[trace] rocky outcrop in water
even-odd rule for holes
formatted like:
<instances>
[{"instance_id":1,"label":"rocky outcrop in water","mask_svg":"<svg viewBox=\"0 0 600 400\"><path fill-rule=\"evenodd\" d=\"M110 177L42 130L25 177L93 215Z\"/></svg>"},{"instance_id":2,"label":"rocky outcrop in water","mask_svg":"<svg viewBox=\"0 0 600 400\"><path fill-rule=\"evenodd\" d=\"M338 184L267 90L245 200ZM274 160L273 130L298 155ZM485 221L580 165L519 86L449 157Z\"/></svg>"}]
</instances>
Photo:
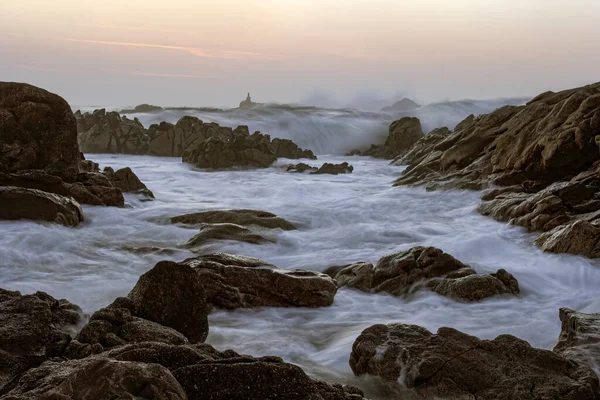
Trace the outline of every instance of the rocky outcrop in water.
<instances>
[{"instance_id":1,"label":"rocky outcrop in water","mask_svg":"<svg viewBox=\"0 0 600 400\"><path fill-rule=\"evenodd\" d=\"M407 98L404 98L396 102L392 105L387 107L382 108L382 112L388 112L392 113L395 112L408 111L416 109L422 106L412 100Z\"/></svg>"},{"instance_id":2,"label":"rocky outcrop in water","mask_svg":"<svg viewBox=\"0 0 600 400\"><path fill-rule=\"evenodd\" d=\"M567 308L560 308L559 315L562 324L559 339L553 351L569 359L591 366L598 372L598 368L600 360L600 314L592 314L580 313Z\"/></svg>"},{"instance_id":3,"label":"rocky outcrop in water","mask_svg":"<svg viewBox=\"0 0 600 400\"><path fill-rule=\"evenodd\" d=\"M131 154L145 154L148 152L149 138L144 127L138 119L131 120L125 116L121 116L118 112L108 112L104 109L100 109L90 113L83 114L77 120L77 130L79 133L78 137L80 149L85 153L108 153Z\"/></svg>"},{"instance_id":4,"label":"rocky outcrop in water","mask_svg":"<svg viewBox=\"0 0 600 400\"><path fill-rule=\"evenodd\" d=\"M310 172L310 174L329 174L336 175L340 174L353 173L354 167L346 162L340 164L324 163L321 167L314 171ZM298 166L295 167L298 168Z\"/></svg>"},{"instance_id":5,"label":"rocky outcrop in water","mask_svg":"<svg viewBox=\"0 0 600 400\"><path fill-rule=\"evenodd\" d=\"M441 295L464 301L476 301L499 294L519 294L519 288L517 280L509 273L502 269L493 274L478 274L471 268L439 249L431 247L414 247L409 250L399 253L386 256L380 259L375 266L369 263L361 262L345 266L330 267L323 272L336 280L338 287L350 287L369 293L378 293L382 292L398 296L404 295L422 288L428 288Z\"/></svg>"},{"instance_id":6,"label":"rocky outcrop in water","mask_svg":"<svg viewBox=\"0 0 600 400\"><path fill-rule=\"evenodd\" d=\"M44 90L27 84L19 83L0 82L0 172L12 173L24 170L42 170L48 174L58 176L68 182L73 182L79 170L80 152L77 144L76 123L70 108L66 101L60 97Z\"/></svg>"},{"instance_id":7,"label":"rocky outcrop in water","mask_svg":"<svg viewBox=\"0 0 600 400\"><path fill-rule=\"evenodd\" d=\"M16 220L25 219L52 222L72 227L76 226L84 220L83 212L80 205L71 198L39 190L12 186L0 186L0 220Z\"/></svg>"},{"instance_id":8,"label":"rocky outcrop in water","mask_svg":"<svg viewBox=\"0 0 600 400\"><path fill-rule=\"evenodd\" d=\"M304 158L315 160L318 159L311 150L303 150L292 141L288 139L284 139L274 138L271 143L273 149L277 158L299 159Z\"/></svg>"},{"instance_id":9,"label":"rocky outcrop in water","mask_svg":"<svg viewBox=\"0 0 600 400\"><path fill-rule=\"evenodd\" d=\"M251 230L240 225L229 223L219 223L215 224L204 224L200 229L199 233L190 239L183 247L194 252L201 252L204 244L214 241L226 240L243 242L253 244L260 244L271 243L272 241L256 233Z\"/></svg>"},{"instance_id":10,"label":"rocky outcrop in water","mask_svg":"<svg viewBox=\"0 0 600 400\"><path fill-rule=\"evenodd\" d=\"M316 171L320 168L311 166L305 163L299 163L297 164L291 164L286 166L286 172L295 173L303 173L307 171L312 172L312 171Z\"/></svg>"},{"instance_id":11,"label":"rocky outcrop in water","mask_svg":"<svg viewBox=\"0 0 600 400\"><path fill-rule=\"evenodd\" d=\"M598 398L599 386L598 377L590 368L566 359L551 351L533 348L527 342L510 335L502 335L492 340L482 340L450 328L442 327L434 334L420 326L401 324L373 325L364 330L354 343L350 360L350 366L356 375L374 374L394 389L401 391L406 388L419 398L432 399L474 399L489 400L512 399L543 399L594 400Z\"/></svg>"},{"instance_id":12,"label":"rocky outcrop in water","mask_svg":"<svg viewBox=\"0 0 600 400\"><path fill-rule=\"evenodd\" d=\"M296 228L292 223L283 218L271 213L259 210L241 209L234 209L230 210L213 210L176 216L171 218L171 223L176 223L190 225L228 223L246 226L257 226L270 229L296 230Z\"/></svg>"},{"instance_id":13,"label":"rocky outcrop in water","mask_svg":"<svg viewBox=\"0 0 600 400\"><path fill-rule=\"evenodd\" d=\"M337 289L335 281L328 276L317 272L298 270L288 270L280 269L259 259L254 258L218 253L189 259L181 263L190 266L198 273L207 293L207 301L216 307L226 309L264 307L320 307L332 305Z\"/></svg>"},{"instance_id":14,"label":"rocky outcrop in water","mask_svg":"<svg viewBox=\"0 0 600 400\"><path fill-rule=\"evenodd\" d=\"M115 187L119 188L123 192L141 194L150 198L154 198L154 195L129 167L121 168L115 172L111 167L105 167L103 173Z\"/></svg>"},{"instance_id":15,"label":"rocky outcrop in water","mask_svg":"<svg viewBox=\"0 0 600 400\"><path fill-rule=\"evenodd\" d=\"M390 125L388 137L383 145L377 145L373 144L367 151L354 150L347 155L354 155L371 156L376 158L391 159L397 158L406 152L423 137L423 133L419 119L414 117L405 117L395 121Z\"/></svg>"},{"instance_id":16,"label":"rocky outcrop in water","mask_svg":"<svg viewBox=\"0 0 600 400\"><path fill-rule=\"evenodd\" d=\"M41 291L30 295L23 295L19 292L0 289L0 389L13 378L29 369L37 366L49 358L61 356L71 339L70 334L74 332L75 326L83 322L84 315L79 307L70 303L66 300L58 300Z\"/></svg>"}]
</instances>

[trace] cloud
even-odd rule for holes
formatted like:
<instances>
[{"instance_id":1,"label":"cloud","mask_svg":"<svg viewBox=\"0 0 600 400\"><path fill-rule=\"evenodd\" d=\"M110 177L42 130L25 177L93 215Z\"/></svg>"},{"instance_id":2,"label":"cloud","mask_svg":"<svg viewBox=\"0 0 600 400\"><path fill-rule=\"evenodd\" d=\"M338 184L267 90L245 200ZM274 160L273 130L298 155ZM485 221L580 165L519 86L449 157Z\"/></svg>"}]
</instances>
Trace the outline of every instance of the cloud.
<instances>
[{"instance_id":1,"label":"cloud","mask_svg":"<svg viewBox=\"0 0 600 400\"><path fill-rule=\"evenodd\" d=\"M187 74L162 73L158 73L138 71L135 71L129 74L132 75L138 76L161 77L171 77L175 78L194 79L210 79L215 78L214 76Z\"/></svg>"},{"instance_id":2,"label":"cloud","mask_svg":"<svg viewBox=\"0 0 600 400\"><path fill-rule=\"evenodd\" d=\"M144 43L110 41L92 40L65 38L65 41L91 44L115 46L129 47L152 48L170 50L183 51L198 57L229 59L262 58L279 58L283 56L270 55L252 52L225 50L212 50L193 47Z\"/></svg>"}]
</instances>

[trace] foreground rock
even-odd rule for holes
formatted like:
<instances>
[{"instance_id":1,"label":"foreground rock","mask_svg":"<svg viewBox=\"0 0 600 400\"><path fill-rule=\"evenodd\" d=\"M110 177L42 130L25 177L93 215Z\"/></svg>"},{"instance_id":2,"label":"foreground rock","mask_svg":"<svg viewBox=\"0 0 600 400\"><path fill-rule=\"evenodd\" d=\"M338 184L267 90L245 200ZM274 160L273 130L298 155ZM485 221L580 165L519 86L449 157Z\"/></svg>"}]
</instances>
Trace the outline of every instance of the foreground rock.
<instances>
[{"instance_id":1,"label":"foreground rock","mask_svg":"<svg viewBox=\"0 0 600 400\"><path fill-rule=\"evenodd\" d=\"M84 221L83 213L80 205L71 198L66 197L34 189L10 186L0 186L0 220L15 220L26 219L52 222L73 227Z\"/></svg>"},{"instance_id":2,"label":"foreground rock","mask_svg":"<svg viewBox=\"0 0 600 400\"><path fill-rule=\"evenodd\" d=\"M270 144L270 136L256 132L250 136L247 126L240 126L227 135L215 136L205 140L183 154L183 161L190 163L199 168L220 169L226 169L234 167L252 167L265 168L270 166L277 159L274 151Z\"/></svg>"},{"instance_id":3,"label":"foreground rock","mask_svg":"<svg viewBox=\"0 0 600 400\"><path fill-rule=\"evenodd\" d=\"M519 288L517 280L510 274L502 269L494 274L478 274L471 268L439 249L432 247L415 247L406 251L386 256L380 259L374 267L373 264L361 262L345 266L330 267L324 272L336 280L338 287L350 287L369 293L388 293L396 296L400 296L426 287L442 295L465 301L475 301L498 294L519 294Z\"/></svg>"},{"instance_id":4,"label":"foreground rock","mask_svg":"<svg viewBox=\"0 0 600 400\"><path fill-rule=\"evenodd\" d=\"M200 232L190 239L184 246L186 248L196 252L201 251L203 245L209 242L224 240L237 241L255 244L264 244L272 241L242 226L229 223L222 223L218 224L206 224L200 228Z\"/></svg>"},{"instance_id":5,"label":"foreground rock","mask_svg":"<svg viewBox=\"0 0 600 400\"><path fill-rule=\"evenodd\" d=\"M208 333L206 294L205 289L197 273L187 265L172 262L162 261L142 276L127 297L120 297L107 307L94 313L67 350L67 355L71 358L83 358L106 349L130 343L153 341L171 344L181 344L203 342Z\"/></svg>"},{"instance_id":6,"label":"foreground rock","mask_svg":"<svg viewBox=\"0 0 600 400\"><path fill-rule=\"evenodd\" d=\"M585 365L591 365L597 372L600 359L600 314L592 314L580 313L567 308L561 308L559 314L562 325L558 342L554 348L553 351L569 359L580 362Z\"/></svg>"},{"instance_id":7,"label":"foreground rock","mask_svg":"<svg viewBox=\"0 0 600 400\"><path fill-rule=\"evenodd\" d=\"M349 364L356 375L376 375L389 385L401 391L403 385L420 398L501 400L499 399L541 399L594 400L598 398L599 385L598 378L590 368L566 359L551 351L532 348L527 342L509 335L502 335L493 340L482 340L450 328L441 327L435 335L420 326L400 324L373 325L365 330L354 342Z\"/></svg>"},{"instance_id":8,"label":"foreground rock","mask_svg":"<svg viewBox=\"0 0 600 400\"><path fill-rule=\"evenodd\" d=\"M274 138L271 143L273 149L277 158L299 159L304 158L315 160L318 159L311 150L303 150L292 141L288 139L284 139Z\"/></svg>"},{"instance_id":9,"label":"foreground rock","mask_svg":"<svg viewBox=\"0 0 600 400\"><path fill-rule=\"evenodd\" d=\"M309 165L305 163L299 163L294 165L292 164L287 166L286 168L286 172L295 173L303 173L307 171L311 172L316 171L320 168L314 167Z\"/></svg>"},{"instance_id":10,"label":"foreground rock","mask_svg":"<svg viewBox=\"0 0 600 400\"><path fill-rule=\"evenodd\" d=\"M344 162L340 164L325 163L319 168L315 171L310 172L310 174L331 174L335 175L349 173L353 173L354 168L346 162Z\"/></svg>"},{"instance_id":11,"label":"foreground rock","mask_svg":"<svg viewBox=\"0 0 600 400\"><path fill-rule=\"evenodd\" d=\"M411 147L423 137L423 133L419 119L414 117L405 117L393 122L390 126L388 137L383 145L372 145L367 151L354 150L347 155L359 155L376 157L377 158L392 159L396 158L408 151Z\"/></svg>"},{"instance_id":12,"label":"foreground rock","mask_svg":"<svg viewBox=\"0 0 600 400\"><path fill-rule=\"evenodd\" d=\"M590 258L600 258L600 212L598 216L597 224L593 224L583 220L580 220L570 224L560 226L549 232L542 234L535 242L545 251L556 253L566 253L579 255L583 255Z\"/></svg>"},{"instance_id":13,"label":"foreground rock","mask_svg":"<svg viewBox=\"0 0 600 400\"><path fill-rule=\"evenodd\" d=\"M335 281L325 274L315 272L299 270L285 270L277 268L263 261L254 258L218 253L185 260L181 264L192 267L198 274L207 294L207 301L218 308L228 309L261 307L265 306L276 307L319 307L328 306L333 303L337 288Z\"/></svg>"},{"instance_id":14,"label":"foreground rock","mask_svg":"<svg viewBox=\"0 0 600 400\"><path fill-rule=\"evenodd\" d=\"M170 219L172 223L179 223L189 225L211 224L226 223L235 224L245 226L251 226L253 225L271 229L295 230L296 228L292 223L274 214L260 210L240 209L234 210L213 210L176 216Z\"/></svg>"},{"instance_id":15,"label":"foreground rock","mask_svg":"<svg viewBox=\"0 0 600 400\"><path fill-rule=\"evenodd\" d=\"M153 342L146 342L122 346L107 352L80 360L74 360L60 363L50 362L28 372L4 390L3 400L39 400L51 398L82 399L93 393L93 399L124 398L183 400L220 400L241 399L254 400L275 399L298 400L314 399L333 400L363 400L362 392L356 388L339 385L331 385L308 377L299 367L285 363L278 357L255 358L238 354L230 350L221 353L208 345L171 345Z\"/></svg>"},{"instance_id":16,"label":"foreground rock","mask_svg":"<svg viewBox=\"0 0 600 400\"><path fill-rule=\"evenodd\" d=\"M0 389L14 377L52 357L61 356L71 340L70 334L75 330L75 326L81 323L84 317L81 309L65 300L57 300L45 293L40 292L30 295L23 295L19 292L0 289Z\"/></svg>"},{"instance_id":17,"label":"foreground rock","mask_svg":"<svg viewBox=\"0 0 600 400\"><path fill-rule=\"evenodd\" d=\"M21 83L0 82L0 172L11 173L23 170L42 170L48 174L58 176L68 182L74 181L79 170L80 153L77 142L77 133L75 119L67 102L59 96L33 86Z\"/></svg>"},{"instance_id":18,"label":"foreground rock","mask_svg":"<svg viewBox=\"0 0 600 400\"><path fill-rule=\"evenodd\" d=\"M141 194L154 199L154 195L129 167L119 169L115 172L111 167L105 167L104 173L113 185L123 191L123 192Z\"/></svg>"}]
</instances>

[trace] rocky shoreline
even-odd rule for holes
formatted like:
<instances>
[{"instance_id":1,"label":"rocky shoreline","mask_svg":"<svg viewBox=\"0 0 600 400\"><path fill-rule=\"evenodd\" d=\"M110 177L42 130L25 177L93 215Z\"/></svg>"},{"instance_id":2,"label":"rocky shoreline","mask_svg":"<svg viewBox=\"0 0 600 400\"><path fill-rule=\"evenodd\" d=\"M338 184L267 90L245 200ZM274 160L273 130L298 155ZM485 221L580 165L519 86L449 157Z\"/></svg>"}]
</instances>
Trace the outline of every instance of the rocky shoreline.
<instances>
[{"instance_id":1,"label":"rocky shoreline","mask_svg":"<svg viewBox=\"0 0 600 400\"><path fill-rule=\"evenodd\" d=\"M358 400L367 398L359 387L321 381L276 356L255 357L230 350L221 351L205 343L209 330L208 315L215 309L228 310L263 307L312 309L331 306L340 290L355 290L374 296L386 294L406 298L421 290L465 304L499 296L520 299L519 276L503 269L484 275L439 248L419 246L381 258L377 263L360 262L327 268L323 273L278 267L266 261L238 254L206 253L205 242L230 239L253 244L271 243L270 230L293 231L299 227L280 216L260 210L205 210L173 216L169 222L200 231L183 246L198 255L179 262L161 261L141 276L129 294L88 316L76 305L41 292L26 294L0 288L0 396L1 400L138 398L145 399L223 399ZM393 123L386 144L373 147L365 154L390 159L396 165L408 165L395 185L422 185L430 189L488 189L478 212L542 233L536 241L544 250L600 258L600 83L577 89L541 95L522 107L506 106L486 116L468 117L452 132L442 127L424 136L417 118L404 118ZM32 219L74 227L85 220L81 204L124 207L124 191L149 201L155 196L128 167L115 171L84 159L80 150L92 148L107 152L176 156L201 168L268 167L278 158L314 158L294 144L258 133L250 134L247 127L227 128L185 116L175 125L163 123L146 129L137 121L102 111L74 116L65 101L58 96L26 84L0 83L0 220ZM535 348L510 334L486 341L445 326L434 333L420 326L401 323L376 324L364 330L355 340L348 362L355 376L374 375L393 399L600 399L600 384L596 369L600 354L600 316L563 308L558 311L562 330L553 351ZM346 173L354 171L349 164L326 164L311 173ZM288 171L311 170L311 166L298 164Z\"/></svg>"}]
</instances>

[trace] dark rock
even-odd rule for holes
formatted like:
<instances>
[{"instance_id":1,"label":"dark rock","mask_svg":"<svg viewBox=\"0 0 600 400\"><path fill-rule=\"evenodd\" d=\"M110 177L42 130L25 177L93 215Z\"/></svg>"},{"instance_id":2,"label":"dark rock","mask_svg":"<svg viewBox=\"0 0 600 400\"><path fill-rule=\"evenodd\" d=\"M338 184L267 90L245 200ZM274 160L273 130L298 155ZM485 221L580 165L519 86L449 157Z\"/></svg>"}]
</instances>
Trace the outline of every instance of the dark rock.
<instances>
[{"instance_id":1,"label":"dark rock","mask_svg":"<svg viewBox=\"0 0 600 400\"><path fill-rule=\"evenodd\" d=\"M15 220L26 219L53 222L72 227L76 226L84 220L83 212L80 205L72 199L63 196L34 189L10 186L0 186L0 220Z\"/></svg>"},{"instance_id":2,"label":"dark rock","mask_svg":"<svg viewBox=\"0 0 600 400\"><path fill-rule=\"evenodd\" d=\"M202 250L202 246L209 242L223 240L239 241L254 244L263 244L272 242L272 241L242 226L229 223L221 223L217 224L206 224L200 228L200 232L190 239L183 247L195 252Z\"/></svg>"},{"instance_id":3,"label":"dark rock","mask_svg":"<svg viewBox=\"0 0 600 400\"><path fill-rule=\"evenodd\" d=\"M80 308L64 300L57 300L45 293L40 292L30 295L22 295L18 292L0 289L0 389L14 377L52 357L61 356L71 339L70 334L74 332L75 326L83 321L84 316Z\"/></svg>"},{"instance_id":4,"label":"dark rock","mask_svg":"<svg viewBox=\"0 0 600 400\"><path fill-rule=\"evenodd\" d=\"M0 172L11 173L23 170L42 170L49 174L58 176L68 182L74 181L79 169L80 153L77 142L77 130L74 116L67 102L59 96L33 86L21 83L0 82Z\"/></svg>"},{"instance_id":5,"label":"dark rock","mask_svg":"<svg viewBox=\"0 0 600 400\"><path fill-rule=\"evenodd\" d=\"M600 258L600 226L588 222L583 220L579 220L570 224L558 226L552 230L541 235L536 239L536 243L545 251L556 253L564 253L582 255L591 258Z\"/></svg>"},{"instance_id":6,"label":"dark rock","mask_svg":"<svg viewBox=\"0 0 600 400\"><path fill-rule=\"evenodd\" d=\"M275 156L278 158L299 159L304 158L316 160L317 158L311 150L303 150L297 145L292 141L288 139L283 139L275 138L271 141L271 145L275 153Z\"/></svg>"},{"instance_id":7,"label":"dark rock","mask_svg":"<svg viewBox=\"0 0 600 400\"><path fill-rule=\"evenodd\" d=\"M104 174L115 187L119 188L122 192L133 193L138 193L154 199L153 193L147 188L145 184L141 182L135 173L128 167L119 169L115 172L112 168L106 167L104 170Z\"/></svg>"},{"instance_id":8,"label":"dark rock","mask_svg":"<svg viewBox=\"0 0 600 400\"><path fill-rule=\"evenodd\" d=\"M296 173L303 173L307 171L314 172L312 171L317 171L319 168L311 166L305 163L300 163L293 165L289 165L285 168L287 172Z\"/></svg>"},{"instance_id":9,"label":"dark rock","mask_svg":"<svg viewBox=\"0 0 600 400\"><path fill-rule=\"evenodd\" d=\"M406 152L423 137L423 133L419 119L414 117L405 117L393 122L390 124L388 137L383 145L372 145L370 149L362 152L362 156L370 156L378 158L393 159L400 156Z\"/></svg>"},{"instance_id":10,"label":"dark rock","mask_svg":"<svg viewBox=\"0 0 600 400\"><path fill-rule=\"evenodd\" d=\"M590 368L566 359L550 351L533 348L526 342L510 335L502 335L493 340L481 340L451 328L441 327L435 335L420 326L400 324L373 325L364 330L354 343L350 360L350 366L356 375L372 374L378 376L391 387L405 386L421 398L468 399L496 400L505 399L584 399L597 400L599 387L598 378Z\"/></svg>"},{"instance_id":11,"label":"dark rock","mask_svg":"<svg viewBox=\"0 0 600 400\"><path fill-rule=\"evenodd\" d=\"M201 212L176 216L170 219L172 223L180 223L190 225L228 223L246 226L254 225L266 228L272 229L295 230L296 228L292 223L274 214L265 211L244 209L234 209L232 210L212 210Z\"/></svg>"},{"instance_id":12,"label":"dark rock","mask_svg":"<svg viewBox=\"0 0 600 400\"><path fill-rule=\"evenodd\" d=\"M519 294L519 290L518 281L509 273L502 269L493 274L477 274L473 271L468 275L456 278L448 277L444 279L435 281L429 285L432 290L441 295L465 301L478 301L488 297L501 294Z\"/></svg>"},{"instance_id":13,"label":"dark rock","mask_svg":"<svg viewBox=\"0 0 600 400\"><path fill-rule=\"evenodd\" d=\"M569 359L579 362L583 364L593 366L597 371L600 358L600 314L592 314L580 313L567 308L561 308L559 314L562 325L558 342L554 348L553 351Z\"/></svg>"},{"instance_id":14,"label":"dark rock","mask_svg":"<svg viewBox=\"0 0 600 400\"><path fill-rule=\"evenodd\" d=\"M339 164L325 163L319 168L315 171L309 173L311 174L331 174L335 175L348 173L352 173L354 168L346 162Z\"/></svg>"},{"instance_id":15,"label":"dark rock","mask_svg":"<svg viewBox=\"0 0 600 400\"><path fill-rule=\"evenodd\" d=\"M86 113L77 119L77 126L79 146L84 153L109 153L132 154L148 154L149 138L144 127L138 119L130 120L126 116L122 116L117 112L106 112L104 109L96 110L92 113Z\"/></svg>"},{"instance_id":16,"label":"dark rock","mask_svg":"<svg viewBox=\"0 0 600 400\"><path fill-rule=\"evenodd\" d=\"M181 263L194 268L206 290L208 302L219 308L227 309L260 307L264 306L279 307L318 307L332 305L337 289L335 281L328 276L320 273L300 270L283 270L257 259L218 253L185 260Z\"/></svg>"},{"instance_id":17,"label":"dark rock","mask_svg":"<svg viewBox=\"0 0 600 400\"><path fill-rule=\"evenodd\" d=\"M421 107L422 106L412 100L407 98L404 98L399 101L395 102L393 105L386 107L382 108L383 113L384 112L395 112L408 111L416 109Z\"/></svg>"}]
</instances>

